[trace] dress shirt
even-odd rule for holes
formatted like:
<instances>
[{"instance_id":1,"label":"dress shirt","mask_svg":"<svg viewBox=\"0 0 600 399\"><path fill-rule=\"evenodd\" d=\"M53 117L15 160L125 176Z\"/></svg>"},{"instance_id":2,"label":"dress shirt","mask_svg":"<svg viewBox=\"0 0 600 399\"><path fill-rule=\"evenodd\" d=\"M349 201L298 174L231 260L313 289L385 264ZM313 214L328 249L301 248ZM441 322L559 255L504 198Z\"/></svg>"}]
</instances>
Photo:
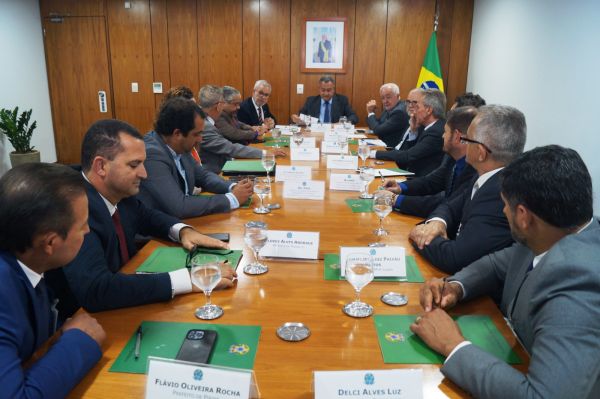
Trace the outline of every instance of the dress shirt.
<instances>
[{"instance_id":1,"label":"dress shirt","mask_svg":"<svg viewBox=\"0 0 600 399\"><path fill-rule=\"evenodd\" d=\"M43 274L44 273L40 274L34 271L27 266L19 260L17 258L17 262L22 269L29 281L33 287L34 288L36 288L39 283L42 279L43 278Z\"/></svg>"},{"instance_id":2,"label":"dress shirt","mask_svg":"<svg viewBox=\"0 0 600 399\"><path fill-rule=\"evenodd\" d=\"M410 126L408 127L406 131L398 145L393 149L398 150L400 150L401 146L405 143L404 142L408 141L408 142L416 140L419 132L415 132L411 131ZM376 158L376 154L377 150L371 150L370 153L369 157L372 158ZM436 120L425 127L424 130L425 131L432 126L438 121Z\"/></svg>"}]
</instances>

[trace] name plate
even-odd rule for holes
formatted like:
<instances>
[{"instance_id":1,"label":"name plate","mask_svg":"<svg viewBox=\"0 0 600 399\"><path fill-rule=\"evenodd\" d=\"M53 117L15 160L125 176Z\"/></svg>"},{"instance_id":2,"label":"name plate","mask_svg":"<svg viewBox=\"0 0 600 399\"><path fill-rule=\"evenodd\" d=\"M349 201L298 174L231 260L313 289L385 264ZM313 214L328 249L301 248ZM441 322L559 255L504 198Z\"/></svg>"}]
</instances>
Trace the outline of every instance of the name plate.
<instances>
[{"instance_id":1,"label":"name plate","mask_svg":"<svg viewBox=\"0 0 600 399\"><path fill-rule=\"evenodd\" d=\"M251 398L252 372L247 370L222 368L172 360L149 357L148 370L146 384L145 399L183 398L192 395L199 397L206 397L222 399L237 398Z\"/></svg>"},{"instance_id":2,"label":"name plate","mask_svg":"<svg viewBox=\"0 0 600 399\"><path fill-rule=\"evenodd\" d=\"M384 247L340 247L340 254L341 276L345 276L345 265L349 254L360 254L362 259L370 259L372 264L375 277L406 277L406 271L405 248L396 246L388 246Z\"/></svg>"},{"instance_id":3,"label":"name plate","mask_svg":"<svg viewBox=\"0 0 600 399\"><path fill-rule=\"evenodd\" d=\"M304 137L303 142L298 145L292 140L294 139L290 139L290 148L312 148L316 147L316 138L314 137Z\"/></svg>"},{"instance_id":4,"label":"name plate","mask_svg":"<svg viewBox=\"0 0 600 399\"><path fill-rule=\"evenodd\" d=\"M303 147L299 148L290 148L291 158L292 161L317 161L320 159L320 155L319 148L312 148Z\"/></svg>"},{"instance_id":5,"label":"name plate","mask_svg":"<svg viewBox=\"0 0 600 399\"><path fill-rule=\"evenodd\" d=\"M288 181L284 182L283 198L295 199L324 200L325 186L325 182L323 181L303 180L305 181L294 180L296 181Z\"/></svg>"},{"instance_id":6,"label":"name plate","mask_svg":"<svg viewBox=\"0 0 600 399\"><path fill-rule=\"evenodd\" d=\"M358 134L351 134L347 136L351 139L364 139L368 137L364 134L360 134L356 133Z\"/></svg>"},{"instance_id":7,"label":"name plate","mask_svg":"<svg viewBox=\"0 0 600 399\"><path fill-rule=\"evenodd\" d=\"M423 399L422 369L393 369L391 370L366 370L344 371L314 371L314 385L315 399L350 398L405 399Z\"/></svg>"},{"instance_id":8,"label":"name plate","mask_svg":"<svg viewBox=\"0 0 600 399\"><path fill-rule=\"evenodd\" d=\"M358 157L350 155L327 155L327 169L343 169L356 170L358 167Z\"/></svg>"},{"instance_id":9,"label":"name plate","mask_svg":"<svg viewBox=\"0 0 600 399\"><path fill-rule=\"evenodd\" d=\"M276 170L275 182L283 181L306 180L311 180L312 174L312 168L308 166L285 166L279 165Z\"/></svg>"},{"instance_id":10,"label":"name plate","mask_svg":"<svg viewBox=\"0 0 600 399\"><path fill-rule=\"evenodd\" d=\"M333 131L328 131L327 133L326 131L323 137L323 141L326 142L333 143L337 142L338 135L339 134Z\"/></svg>"},{"instance_id":11,"label":"name plate","mask_svg":"<svg viewBox=\"0 0 600 399\"><path fill-rule=\"evenodd\" d=\"M333 142L322 141L321 144L321 151L325 154L339 154L340 152L340 146L337 142L333 141ZM344 146L344 153L347 153L347 146Z\"/></svg>"},{"instance_id":12,"label":"name plate","mask_svg":"<svg viewBox=\"0 0 600 399\"><path fill-rule=\"evenodd\" d=\"M364 186L364 182L361 180L359 175L355 174L337 174L331 173L329 181L329 190L350 191L356 191L361 192Z\"/></svg>"},{"instance_id":13,"label":"name plate","mask_svg":"<svg viewBox=\"0 0 600 399\"><path fill-rule=\"evenodd\" d=\"M320 232L314 232L284 231L274 230L267 230L268 239L266 245L260 251L260 256L306 259L318 259L318 253Z\"/></svg>"}]
</instances>

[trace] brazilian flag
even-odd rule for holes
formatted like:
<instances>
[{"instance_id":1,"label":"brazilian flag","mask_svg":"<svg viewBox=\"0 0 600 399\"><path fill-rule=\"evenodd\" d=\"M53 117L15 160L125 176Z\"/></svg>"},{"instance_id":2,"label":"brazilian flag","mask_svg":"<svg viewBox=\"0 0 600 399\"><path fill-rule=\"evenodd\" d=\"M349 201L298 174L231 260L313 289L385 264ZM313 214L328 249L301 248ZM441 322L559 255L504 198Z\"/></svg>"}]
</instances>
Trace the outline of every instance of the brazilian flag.
<instances>
[{"instance_id":1,"label":"brazilian flag","mask_svg":"<svg viewBox=\"0 0 600 399\"><path fill-rule=\"evenodd\" d=\"M425 89L431 88L434 89L438 89L442 92L444 92L444 88L437 46L436 32L434 31L431 36L417 83L417 87Z\"/></svg>"}]
</instances>

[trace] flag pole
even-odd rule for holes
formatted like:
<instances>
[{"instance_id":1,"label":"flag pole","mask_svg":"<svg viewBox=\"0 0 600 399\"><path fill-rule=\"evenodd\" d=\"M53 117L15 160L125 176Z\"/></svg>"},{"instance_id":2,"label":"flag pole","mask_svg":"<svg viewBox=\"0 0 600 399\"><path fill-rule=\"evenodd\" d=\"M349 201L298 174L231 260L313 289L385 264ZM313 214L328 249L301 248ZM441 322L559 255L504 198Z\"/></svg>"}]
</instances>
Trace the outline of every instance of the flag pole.
<instances>
[{"instance_id":1,"label":"flag pole","mask_svg":"<svg viewBox=\"0 0 600 399\"><path fill-rule=\"evenodd\" d=\"M439 0L436 0L435 7L434 24L433 28L434 32L437 32L439 21Z\"/></svg>"}]
</instances>

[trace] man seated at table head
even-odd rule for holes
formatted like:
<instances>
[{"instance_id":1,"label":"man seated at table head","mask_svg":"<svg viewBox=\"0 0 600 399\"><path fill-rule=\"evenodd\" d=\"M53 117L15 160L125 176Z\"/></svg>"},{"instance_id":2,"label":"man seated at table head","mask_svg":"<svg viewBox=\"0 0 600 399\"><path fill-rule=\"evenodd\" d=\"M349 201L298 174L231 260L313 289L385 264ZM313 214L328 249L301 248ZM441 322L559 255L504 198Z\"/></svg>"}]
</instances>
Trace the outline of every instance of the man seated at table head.
<instances>
[{"instance_id":1,"label":"man seated at table head","mask_svg":"<svg viewBox=\"0 0 600 399\"><path fill-rule=\"evenodd\" d=\"M367 123L369 127L378 138L385 142L386 146L391 147L395 147L400 141L409 124L409 120L408 115L405 109L405 104L401 101L400 94L400 90L397 84L393 83L386 83L380 87L380 94L383 110L379 118L376 117L375 112L377 105L376 100L372 99L366 104L367 114Z\"/></svg>"},{"instance_id":2,"label":"man seated at table head","mask_svg":"<svg viewBox=\"0 0 600 399\"><path fill-rule=\"evenodd\" d=\"M409 234L409 239L415 248L436 267L448 273L455 273L480 257L511 245L512 239L508 222L503 212L503 202L500 196L500 171L523 152L526 139L526 123L524 114L513 107L498 105L489 105L481 107L469 127L466 136L462 136L461 141L467 144L466 161L477 171L477 175L469 186L457 197L441 204L429 215L427 223L416 226Z\"/></svg>"},{"instance_id":3,"label":"man seated at table head","mask_svg":"<svg viewBox=\"0 0 600 399\"><path fill-rule=\"evenodd\" d=\"M517 244L481 258L447 280L432 279L421 288L420 301L425 311L410 328L431 347L446 357L441 372L475 397L502 398L600 398L600 279L597 262L600 257L600 223L593 215L592 183L590 175L580 156L574 150L552 145L534 149L525 153L501 172L503 206ZM445 312L459 302L470 300L483 295L501 297L500 308L530 358L528 371L524 374L465 340L456 324Z\"/></svg>"},{"instance_id":4,"label":"man seated at table head","mask_svg":"<svg viewBox=\"0 0 600 399\"><path fill-rule=\"evenodd\" d=\"M40 163L29 163L12 168L0 180L0 385L2 398L65 397L69 392L102 357L101 346L105 338L105 332L95 319L81 312L58 327L53 295L47 288L45 276L50 270L59 268L73 259L77 253L89 228L87 222L88 216L86 195L82 176L68 166ZM43 356L32 359L32 355L56 332L57 326L61 333Z\"/></svg>"},{"instance_id":5,"label":"man seated at table head","mask_svg":"<svg viewBox=\"0 0 600 399\"><path fill-rule=\"evenodd\" d=\"M440 164L444 154L442 137L445 123L446 99L444 93L436 89L422 89L418 88L410 91L406 101L409 117L409 127L402 134L400 142L391 150L372 150L369 157L377 159L395 161L399 168L412 172L417 176L423 176L435 170Z\"/></svg>"},{"instance_id":6,"label":"man seated at table head","mask_svg":"<svg viewBox=\"0 0 600 399\"><path fill-rule=\"evenodd\" d=\"M358 117L351 107L347 97L341 94L336 93L335 88L335 79L329 75L324 75L319 80L319 95L315 96L309 96L298 114L310 115L315 118L318 118L320 123L337 123L342 116L347 117L352 124L358 124ZM290 117L294 123L301 124L305 124L298 115L294 114Z\"/></svg>"},{"instance_id":7,"label":"man seated at table head","mask_svg":"<svg viewBox=\"0 0 600 399\"><path fill-rule=\"evenodd\" d=\"M252 126L240 121L237 115L240 109L240 105L242 101L240 92L232 86L223 86L223 111L218 119L216 120L215 125L220 133L226 138L234 143L247 144L256 141L261 141L264 134L268 132L268 128L264 124Z\"/></svg>"},{"instance_id":8,"label":"man seated at table head","mask_svg":"<svg viewBox=\"0 0 600 399\"><path fill-rule=\"evenodd\" d=\"M191 100L177 97L163 103L156 118L154 130L143 137L147 156L144 163L148 178L142 180L138 197L147 207L156 209L178 218L186 218L224 212L239 208L240 204L244 204L253 192L253 184L245 179L236 184L228 182L195 162L190 152L201 139L206 116L199 106ZM193 195L196 186L206 192L217 193L209 196Z\"/></svg>"},{"instance_id":9,"label":"man seated at table head","mask_svg":"<svg viewBox=\"0 0 600 399\"><path fill-rule=\"evenodd\" d=\"M467 144L461 142L462 136L466 136L468 128L477 112L475 107L460 107L449 111L444 130L443 138L445 155L439 167L425 176L401 182L391 179L386 182L385 188L395 194L393 198L393 209L401 213L422 217L426 217L438 206L443 202L452 200L465 190L471 188L473 179L477 172L466 160Z\"/></svg>"},{"instance_id":10,"label":"man seated at table head","mask_svg":"<svg viewBox=\"0 0 600 399\"><path fill-rule=\"evenodd\" d=\"M265 129L273 129L276 124L276 117L271 113L267 103L272 93L272 86L267 80L259 80L255 82L253 90L253 95L244 100L240 105L237 115L239 121L250 126L260 126Z\"/></svg>"},{"instance_id":11,"label":"man seated at table head","mask_svg":"<svg viewBox=\"0 0 600 399\"><path fill-rule=\"evenodd\" d=\"M86 188L88 200L90 232L86 236L82 246L75 259L62 269L63 274L54 274L53 279L53 288L61 300L60 314L68 316L80 306L93 312L170 300L175 295L191 292L192 286L188 270L184 268L168 273L144 274L126 274L119 271L137 252L135 235L150 236L181 243L188 251L195 246L217 248L227 248L227 244L199 233L193 227L183 224L179 220L156 209L149 208L136 198L141 182L147 175L144 165L146 154L143 138L133 126L118 120L101 120L93 123L83 138L82 151L82 173L86 180ZM231 286L233 274L229 268L225 267L221 287Z\"/></svg>"},{"instance_id":12,"label":"man seated at table head","mask_svg":"<svg viewBox=\"0 0 600 399\"><path fill-rule=\"evenodd\" d=\"M451 109L458 108L456 107L472 106L478 108L482 106L486 105L486 101L479 95L471 92L467 92L463 94L456 97Z\"/></svg>"},{"instance_id":13,"label":"man seated at table head","mask_svg":"<svg viewBox=\"0 0 600 399\"><path fill-rule=\"evenodd\" d=\"M215 126L215 122L221 115L223 108L223 90L217 86L209 85L205 85L200 89L199 96L199 104L206 115L206 118L200 146L200 156L205 168L216 173L220 173L225 163L234 158L248 158L259 159L263 156L261 149L232 142L224 137ZM285 156L286 152L280 149L277 149L273 151L276 156Z\"/></svg>"}]
</instances>

